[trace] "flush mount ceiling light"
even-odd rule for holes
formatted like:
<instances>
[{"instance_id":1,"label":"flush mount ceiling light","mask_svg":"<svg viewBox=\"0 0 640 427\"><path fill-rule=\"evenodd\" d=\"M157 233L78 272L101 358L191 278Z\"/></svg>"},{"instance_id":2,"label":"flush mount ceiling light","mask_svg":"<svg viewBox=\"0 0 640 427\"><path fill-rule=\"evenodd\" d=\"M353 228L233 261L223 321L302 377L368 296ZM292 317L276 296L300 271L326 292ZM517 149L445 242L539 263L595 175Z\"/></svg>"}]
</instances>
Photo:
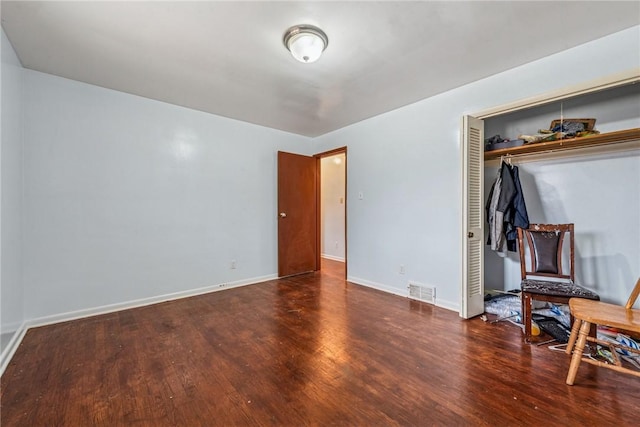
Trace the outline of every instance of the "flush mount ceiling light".
<instances>
[{"instance_id":1,"label":"flush mount ceiling light","mask_svg":"<svg viewBox=\"0 0 640 427\"><path fill-rule=\"evenodd\" d=\"M288 29L285 33L283 40L285 46L291 53L294 58L301 62L308 63L315 62L326 48L328 44L328 37L321 29L311 25L297 25Z\"/></svg>"}]
</instances>

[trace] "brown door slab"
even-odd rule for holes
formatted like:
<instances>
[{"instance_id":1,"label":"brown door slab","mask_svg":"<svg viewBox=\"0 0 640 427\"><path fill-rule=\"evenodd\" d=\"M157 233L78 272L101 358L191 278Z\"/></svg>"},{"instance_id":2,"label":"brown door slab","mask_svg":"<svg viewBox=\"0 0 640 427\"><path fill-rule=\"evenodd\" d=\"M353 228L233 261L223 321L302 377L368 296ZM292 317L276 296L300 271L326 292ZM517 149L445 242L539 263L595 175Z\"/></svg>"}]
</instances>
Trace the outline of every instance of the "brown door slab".
<instances>
[{"instance_id":1,"label":"brown door slab","mask_svg":"<svg viewBox=\"0 0 640 427\"><path fill-rule=\"evenodd\" d=\"M318 240L316 222L317 196L316 198L317 170L316 159L312 157L284 152L278 152L278 275L282 277L317 270L316 262L317 258L316 249Z\"/></svg>"}]
</instances>

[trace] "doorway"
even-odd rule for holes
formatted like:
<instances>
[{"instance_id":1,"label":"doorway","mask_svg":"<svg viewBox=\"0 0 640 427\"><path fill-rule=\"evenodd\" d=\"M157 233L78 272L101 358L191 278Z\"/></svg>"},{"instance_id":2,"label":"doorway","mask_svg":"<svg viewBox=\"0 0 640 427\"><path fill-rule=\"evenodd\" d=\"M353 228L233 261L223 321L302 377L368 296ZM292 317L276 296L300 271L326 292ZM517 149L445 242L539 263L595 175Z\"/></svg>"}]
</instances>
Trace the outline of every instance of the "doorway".
<instances>
[{"instance_id":1,"label":"doorway","mask_svg":"<svg viewBox=\"0 0 640 427\"><path fill-rule=\"evenodd\" d=\"M346 147L314 155L318 159L319 181L318 204L319 208L318 229L318 249L320 270L324 273L346 278L347 265L346 198L347 158Z\"/></svg>"}]
</instances>

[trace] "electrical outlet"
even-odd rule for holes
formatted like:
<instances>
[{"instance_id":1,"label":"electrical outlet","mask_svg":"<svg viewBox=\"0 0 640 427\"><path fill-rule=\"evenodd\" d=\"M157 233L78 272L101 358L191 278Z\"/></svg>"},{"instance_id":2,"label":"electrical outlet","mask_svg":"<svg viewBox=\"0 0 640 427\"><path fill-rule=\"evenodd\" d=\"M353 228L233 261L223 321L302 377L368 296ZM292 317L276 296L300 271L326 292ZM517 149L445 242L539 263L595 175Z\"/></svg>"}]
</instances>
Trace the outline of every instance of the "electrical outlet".
<instances>
[{"instance_id":1,"label":"electrical outlet","mask_svg":"<svg viewBox=\"0 0 640 427\"><path fill-rule=\"evenodd\" d=\"M237 267L237 265L236 260L232 260L230 263L230 269L236 269Z\"/></svg>"},{"instance_id":2,"label":"electrical outlet","mask_svg":"<svg viewBox=\"0 0 640 427\"><path fill-rule=\"evenodd\" d=\"M399 274L405 274L405 267L404 265L400 265L399 268Z\"/></svg>"},{"instance_id":3,"label":"electrical outlet","mask_svg":"<svg viewBox=\"0 0 640 427\"><path fill-rule=\"evenodd\" d=\"M337 241L335 241L335 247L336 249L339 248L339 242Z\"/></svg>"}]
</instances>

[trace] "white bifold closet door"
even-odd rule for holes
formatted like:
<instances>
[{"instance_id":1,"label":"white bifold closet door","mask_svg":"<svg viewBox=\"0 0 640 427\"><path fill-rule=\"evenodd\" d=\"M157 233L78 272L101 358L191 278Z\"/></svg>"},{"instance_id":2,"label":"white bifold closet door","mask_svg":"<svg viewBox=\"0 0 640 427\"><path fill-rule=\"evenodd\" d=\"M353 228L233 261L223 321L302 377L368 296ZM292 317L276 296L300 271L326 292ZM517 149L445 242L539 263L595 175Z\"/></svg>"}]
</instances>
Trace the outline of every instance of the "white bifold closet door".
<instances>
[{"instance_id":1,"label":"white bifold closet door","mask_svg":"<svg viewBox=\"0 0 640 427\"><path fill-rule=\"evenodd\" d=\"M463 186L463 238L462 284L460 317L470 318L484 313L484 220L483 186L484 182L484 122L474 117L463 116L462 132L463 174L462 180Z\"/></svg>"}]
</instances>

